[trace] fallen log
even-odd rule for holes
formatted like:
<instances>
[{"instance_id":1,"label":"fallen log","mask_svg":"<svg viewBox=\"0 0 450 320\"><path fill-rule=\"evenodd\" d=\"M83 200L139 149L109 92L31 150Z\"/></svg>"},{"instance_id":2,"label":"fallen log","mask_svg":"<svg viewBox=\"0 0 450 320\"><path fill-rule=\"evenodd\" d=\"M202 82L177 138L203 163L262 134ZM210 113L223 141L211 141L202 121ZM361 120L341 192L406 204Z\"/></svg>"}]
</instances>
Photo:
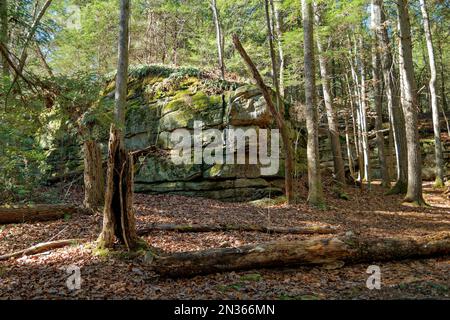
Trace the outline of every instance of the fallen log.
<instances>
[{"instance_id":1,"label":"fallen log","mask_svg":"<svg viewBox=\"0 0 450 320\"><path fill-rule=\"evenodd\" d=\"M71 205L63 204L58 205L44 204L35 204L37 205L18 206L4 207L0 207L0 224L15 223L19 223L35 221L39 221L54 220L62 218L67 214L73 214L79 212L83 212L82 208Z\"/></svg>"},{"instance_id":2,"label":"fallen log","mask_svg":"<svg viewBox=\"0 0 450 320\"><path fill-rule=\"evenodd\" d=\"M270 242L231 248L215 248L201 251L183 252L160 256L147 252L144 261L151 265L153 270L162 275L172 277L186 277L203 274L258 268L283 267L288 266L329 264L337 262L350 263L397 260L411 258L450 254L450 233L418 238L413 240L397 239L371 239L361 238L351 235L340 236L323 239L300 240L296 241Z\"/></svg>"},{"instance_id":3,"label":"fallen log","mask_svg":"<svg viewBox=\"0 0 450 320\"><path fill-rule=\"evenodd\" d=\"M18 257L32 255L63 247L80 243L86 241L82 239L67 239L65 240L61 240L42 243L33 246L26 249L11 253L0 256L0 261L7 260L11 258L16 258Z\"/></svg>"},{"instance_id":4,"label":"fallen log","mask_svg":"<svg viewBox=\"0 0 450 320\"><path fill-rule=\"evenodd\" d=\"M324 226L315 226L293 227L273 227L253 225L227 225L223 224L215 225L187 224L189 225L165 224L150 224L137 230L137 234L141 236L149 233L153 231L173 231L182 233L207 232L236 231L262 232L271 234L275 233L294 234L329 234L336 233L336 228Z\"/></svg>"}]
</instances>

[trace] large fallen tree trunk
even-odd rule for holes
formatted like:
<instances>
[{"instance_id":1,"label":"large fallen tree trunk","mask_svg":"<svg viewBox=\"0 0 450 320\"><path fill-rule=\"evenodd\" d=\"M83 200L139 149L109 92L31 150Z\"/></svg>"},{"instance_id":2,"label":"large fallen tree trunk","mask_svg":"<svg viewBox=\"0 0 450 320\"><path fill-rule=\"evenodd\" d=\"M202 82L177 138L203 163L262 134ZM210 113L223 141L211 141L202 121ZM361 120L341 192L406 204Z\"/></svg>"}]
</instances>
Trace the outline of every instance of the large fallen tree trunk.
<instances>
[{"instance_id":1,"label":"large fallen tree trunk","mask_svg":"<svg viewBox=\"0 0 450 320\"><path fill-rule=\"evenodd\" d=\"M199 251L178 253L162 256L147 254L145 261L151 265L155 271L163 275L173 277L179 277L235 270L302 265L330 264L338 261L348 263L394 260L419 257L425 257L450 254L450 233L418 238L414 240L396 239L366 239L353 236L341 236L323 239L314 239L301 241L277 242L271 242L232 248L217 248Z\"/></svg>"},{"instance_id":2,"label":"large fallen tree trunk","mask_svg":"<svg viewBox=\"0 0 450 320\"><path fill-rule=\"evenodd\" d=\"M34 205L20 206L4 207L0 207L0 224L15 223L20 223L34 221L39 221L54 220L62 218L67 214L73 214L77 212L83 212L82 208L70 205L64 204L57 205L43 204L38 204Z\"/></svg>"},{"instance_id":3,"label":"large fallen tree trunk","mask_svg":"<svg viewBox=\"0 0 450 320\"><path fill-rule=\"evenodd\" d=\"M61 240L42 243L36 245L29 248L8 254L2 255L0 257L0 261L7 260L11 258L15 258L23 256L32 255L63 247L83 242L86 240L80 239L67 239L65 240Z\"/></svg>"},{"instance_id":4,"label":"large fallen tree trunk","mask_svg":"<svg viewBox=\"0 0 450 320\"><path fill-rule=\"evenodd\" d=\"M144 235L154 231L173 231L182 233L193 232L210 232L233 231L239 231L260 232L272 234L274 233L297 234L331 234L336 232L336 228L324 226L315 226L293 227L273 227L253 225L227 225L223 224L215 225L208 225L194 224L188 225L166 224L153 224L137 229L137 235Z\"/></svg>"}]
</instances>

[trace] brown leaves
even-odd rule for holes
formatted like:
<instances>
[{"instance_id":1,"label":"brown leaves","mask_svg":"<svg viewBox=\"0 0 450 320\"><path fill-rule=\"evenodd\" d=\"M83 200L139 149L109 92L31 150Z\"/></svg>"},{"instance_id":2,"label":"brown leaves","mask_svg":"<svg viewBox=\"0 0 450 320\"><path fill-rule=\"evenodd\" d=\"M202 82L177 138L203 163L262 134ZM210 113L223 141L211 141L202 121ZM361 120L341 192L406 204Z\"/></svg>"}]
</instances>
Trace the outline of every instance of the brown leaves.
<instances>
[{"instance_id":1,"label":"brown leaves","mask_svg":"<svg viewBox=\"0 0 450 320\"><path fill-rule=\"evenodd\" d=\"M0 254L26 248L40 242L72 238L88 238L92 243L58 249L51 252L9 261L0 262L0 298L85 299L303 299L376 298L450 298L450 258L445 258L379 264L382 274L381 290L366 289L367 265L287 268L276 270L258 270L243 272L232 272L174 280L162 278L150 271L142 261L144 256L133 257L124 253L96 257L93 253L93 243L99 234L101 221L98 216L75 215L69 219L45 222L8 225L0 229ZM137 224L141 226L149 223L206 224L260 224L286 227L312 225L335 226L342 232L351 230L360 236L375 237L393 236L404 237L432 234L450 229L450 202L431 189L431 185L425 184L425 195L432 208L411 208L400 205L401 197L393 196L382 196L384 191L376 184L371 191L349 187L344 190L351 200L336 199L332 194L327 195L328 210L314 210L304 204L288 207L281 203L259 206L243 203L223 203L215 200L168 195L136 195L135 204ZM214 247L232 247L265 241L280 240L308 239L309 235L266 234L259 232L233 232L180 233L156 231L144 238L148 243L167 252L196 250ZM80 290L69 290L65 283L70 275L64 269L70 265L80 266L82 281ZM71 201L78 202L83 196L79 190L70 194Z\"/></svg>"}]
</instances>

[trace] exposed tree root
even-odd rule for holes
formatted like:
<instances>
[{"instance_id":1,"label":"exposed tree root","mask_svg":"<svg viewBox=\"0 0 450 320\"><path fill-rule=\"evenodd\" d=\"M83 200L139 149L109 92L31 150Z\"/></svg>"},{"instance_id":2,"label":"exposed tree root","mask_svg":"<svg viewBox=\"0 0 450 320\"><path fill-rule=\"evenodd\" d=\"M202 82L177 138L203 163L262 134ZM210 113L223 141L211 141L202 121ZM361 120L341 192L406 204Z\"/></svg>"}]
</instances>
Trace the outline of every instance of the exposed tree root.
<instances>
[{"instance_id":1,"label":"exposed tree root","mask_svg":"<svg viewBox=\"0 0 450 320\"><path fill-rule=\"evenodd\" d=\"M271 227L252 225L203 225L197 224L187 225L165 224L152 224L139 229L138 228L137 235L144 235L154 231L165 231L188 232L209 232L232 231L239 231L262 232L271 234L275 233L296 234L329 234L336 233L336 228L330 227L316 226L294 227Z\"/></svg>"},{"instance_id":2,"label":"exposed tree root","mask_svg":"<svg viewBox=\"0 0 450 320\"><path fill-rule=\"evenodd\" d=\"M391 195L402 194L406 194L407 190L407 185L405 182L398 180L392 188L385 193L385 195Z\"/></svg>"},{"instance_id":3,"label":"exposed tree root","mask_svg":"<svg viewBox=\"0 0 450 320\"><path fill-rule=\"evenodd\" d=\"M292 241L269 242L232 248L216 248L199 251L176 253L164 256L160 256L148 253L145 260L154 270L162 275L174 277L180 277L236 270L242 270L256 268L281 267L287 266L327 264L337 262L351 263L396 260L411 258L417 258L450 254L450 233L442 233L438 235L417 238L413 240L395 239L365 239L349 235L344 235L330 238Z\"/></svg>"},{"instance_id":4,"label":"exposed tree root","mask_svg":"<svg viewBox=\"0 0 450 320\"><path fill-rule=\"evenodd\" d=\"M16 258L18 257L32 255L44 252L74 244L80 243L86 241L82 239L67 239L65 240L60 240L42 243L33 246L26 249L11 253L0 256L0 261L7 260L11 258Z\"/></svg>"}]
</instances>

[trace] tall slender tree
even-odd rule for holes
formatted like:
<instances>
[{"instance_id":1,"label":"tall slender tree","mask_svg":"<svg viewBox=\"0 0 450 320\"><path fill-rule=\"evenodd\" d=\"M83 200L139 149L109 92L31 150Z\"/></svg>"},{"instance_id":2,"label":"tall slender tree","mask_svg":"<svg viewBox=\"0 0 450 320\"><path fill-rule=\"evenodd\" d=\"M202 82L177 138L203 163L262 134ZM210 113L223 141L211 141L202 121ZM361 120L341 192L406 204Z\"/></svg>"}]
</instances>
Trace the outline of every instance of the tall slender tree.
<instances>
[{"instance_id":1,"label":"tall slender tree","mask_svg":"<svg viewBox=\"0 0 450 320\"><path fill-rule=\"evenodd\" d=\"M420 151L418 127L418 104L416 86L414 75L412 51L411 31L407 0L397 0L398 24L398 28L400 41L400 68L402 88L403 92L401 96L401 101L404 113L407 143L408 165L408 179L407 192L404 200L418 205L425 205L422 194L422 163Z\"/></svg>"},{"instance_id":2,"label":"tall slender tree","mask_svg":"<svg viewBox=\"0 0 450 320\"><path fill-rule=\"evenodd\" d=\"M273 25L270 13L269 0L265 0L264 4L265 4L266 25L267 25L269 45L269 52L271 60L272 70L272 79L275 90L276 98L276 103L277 109L282 115L284 110L283 103L281 97L279 84L278 71L278 63L276 54L274 48L273 39L274 41Z\"/></svg>"},{"instance_id":3,"label":"tall slender tree","mask_svg":"<svg viewBox=\"0 0 450 320\"><path fill-rule=\"evenodd\" d=\"M8 1L6 0L2 0L0 3L0 42L2 46L6 49L8 48ZM9 76L9 67L7 59L7 57L3 55L0 55L2 72L5 77Z\"/></svg>"},{"instance_id":4,"label":"tall slender tree","mask_svg":"<svg viewBox=\"0 0 450 320\"><path fill-rule=\"evenodd\" d=\"M98 240L98 246L102 248L107 248L112 247L116 238L127 247L128 251L136 248L138 242L135 225L135 219L133 209L133 160L131 154L127 154L124 142L125 111L127 94L129 31L130 0L120 0L120 15L118 57L118 63L116 79L115 96L114 123L111 125L109 143L108 164L104 210L103 219L103 228Z\"/></svg>"},{"instance_id":5,"label":"tall slender tree","mask_svg":"<svg viewBox=\"0 0 450 320\"><path fill-rule=\"evenodd\" d=\"M376 138L381 176L381 185L385 187L390 187L390 181L385 152L385 147L383 129L382 91L381 67L378 43L376 33L376 29L379 25L380 15L375 11L378 9L373 3L377 0L372 0L371 11L371 28L373 32L372 59L372 99L376 115L375 124Z\"/></svg>"},{"instance_id":6,"label":"tall slender tree","mask_svg":"<svg viewBox=\"0 0 450 320\"><path fill-rule=\"evenodd\" d=\"M279 63L278 67L279 77L279 86L280 96L284 98L284 70L285 66L284 57L284 52L282 42L282 19L279 4L280 1L276 0L270 0L270 4L272 9L274 25L274 28L277 42L278 50L278 57Z\"/></svg>"},{"instance_id":7,"label":"tall slender tree","mask_svg":"<svg viewBox=\"0 0 450 320\"><path fill-rule=\"evenodd\" d=\"M429 87L431 100L432 118L434 135L435 145L435 174L436 172L435 183L435 187L443 187L444 183L443 157L442 150L442 146L440 138L440 133L439 110L437 96L437 75L435 57L429 18L425 0L420 0L420 4L427 47L430 72L430 76Z\"/></svg>"},{"instance_id":8,"label":"tall slender tree","mask_svg":"<svg viewBox=\"0 0 450 320\"><path fill-rule=\"evenodd\" d=\"M317 44L319 64L322 88L327 119L332 152L333 156L334 172L337 181L345 185L345 173L340 140L340 135L338 125L338 121L335 109L334 109L332 93L330 86L330 77L327 54L318 31L316 37ZM316 10L315 14L317 26L319 27L321 23L319 7L315 6Z\"/></svg>"},{"instance_id":9,"label":"tall slender tree","mask_svg":"<svg viewBox=\"0 0 450 320\"><path fill-rule=\"evenodd\" d=\"M376 17L375 21L377 25L375 27L380 52L381 64L383 76L384 86L389 116L390 124L393 136L396 159L397 175L395 184L387 193L394 194L406 193L408 171L407 170L408 165L407 158L405 122L403 112L399 102L397 85L395 85L397 76L393 63L393 59L390 40L388 35L387 26L388 22L384 13L383 0L374 0L372 4L373 6L373 13Z\"/></svg>"},{"instance_id":10,"label":"tall slender tree","mask_svg":"<svg viewBox=\"0 0 450 320\"><path fill-rule=\"evenodd\" d=\"M218 52L218 61L222 79L225 79L225 74L224 53L224 38L221 25L218 11L217 7L216 0L211 0L211 7L213 14L214 23L216 32L216 40Z\"/></svg>"},{"instance_id":11,"label":"tall slender tree","mask_svg":"<svg viewBox=\"0 0 450 320\"><path fill-rule=\"evenodd\" d=\"M308 184L309 186L308 201L311 205L317 206L323 204L323 193L320 170L319 146L318 135L318 118L316 102L315 74L314 51L313 18L313 8L310 0L301 0L304 41L304 67L305 89L306 120L307 132L307 151L308 173Z\"/></svg>"}]
</instances>

